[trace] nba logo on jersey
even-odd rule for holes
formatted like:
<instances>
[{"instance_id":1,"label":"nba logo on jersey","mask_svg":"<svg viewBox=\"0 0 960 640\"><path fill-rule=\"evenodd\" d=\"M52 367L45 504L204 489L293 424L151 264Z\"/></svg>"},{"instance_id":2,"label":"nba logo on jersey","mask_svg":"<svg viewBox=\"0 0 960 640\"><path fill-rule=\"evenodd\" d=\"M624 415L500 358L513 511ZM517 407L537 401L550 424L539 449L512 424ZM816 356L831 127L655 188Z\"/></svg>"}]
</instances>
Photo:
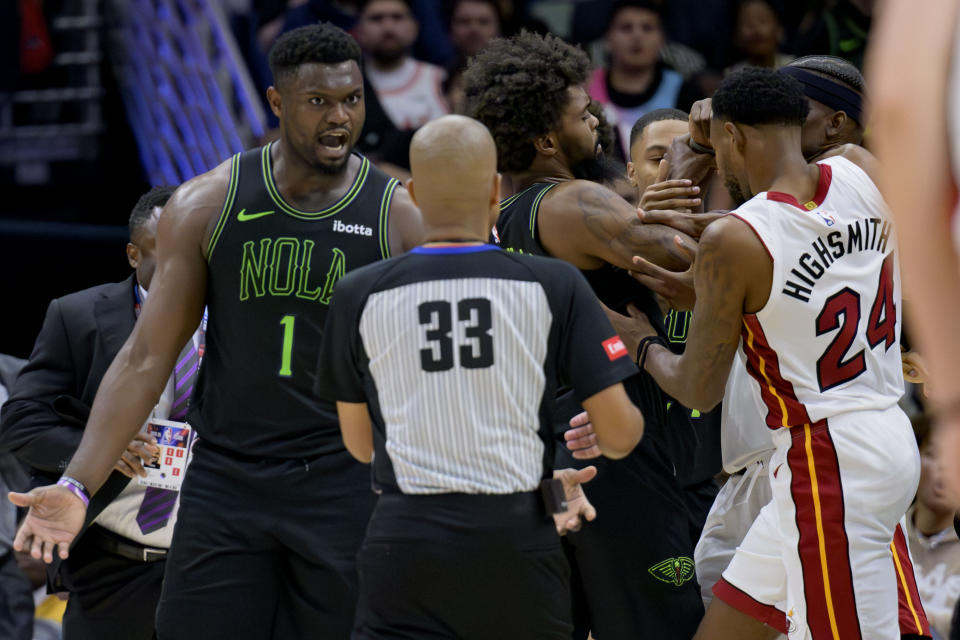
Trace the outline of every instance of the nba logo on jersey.
<instances>
[{"instance_id":1,"label":"nba logo on jersey","mask_svg":"<svg viewBox=\"0 0 960 640\"><path fill-rule=\"evenodd\" d=\"M605 351L609 359L612 361L629 354L624 344L620 338L616 335L602 342Z\"/></svg>"}]
</instances>

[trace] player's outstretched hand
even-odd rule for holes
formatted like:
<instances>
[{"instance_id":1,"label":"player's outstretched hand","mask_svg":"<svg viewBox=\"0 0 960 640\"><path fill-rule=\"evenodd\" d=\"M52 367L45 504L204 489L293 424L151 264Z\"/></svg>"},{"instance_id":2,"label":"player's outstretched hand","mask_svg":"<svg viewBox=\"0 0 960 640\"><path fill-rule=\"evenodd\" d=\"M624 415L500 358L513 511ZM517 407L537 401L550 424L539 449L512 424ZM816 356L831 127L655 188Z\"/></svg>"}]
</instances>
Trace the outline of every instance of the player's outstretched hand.
<instances>
[{"instance_id":1,"label":"player's outstretched hand","mask_svg":"<svg viewBox=\"0 0 960 640\"><path fill-rule=\"evenodd\" d=\"M594 459L603 455L598 445L595 433L587 412L582 412L569 420L570 429L564 433L567 448L571 451L574 459Z\"/></svg>"},{"instance_id":2,"label":"player's outstretched hand","mask_svg":"<svg viewBox=\"0 0 960 640\"><path fill-rule=\"evenodd\" d=\"M702 201L699 195L701 187L694 185L690 179L676 179L655 182L646 188L640 199L639 206L639 211L661 211L665 210L686 213L699 207ZM665 165L667 161L661 161L661 165Z\"/></svg>"},{"instance_id":3,"label":"player's outstretched hand","mask_svg":"<svg viewBox=\"0 0 960 640\"><path fill-rule=\"evenodd\" d=\"M582 525L582 520L591 521L596 518L596 510L587 498L581 485L590 481L596 476L598 469L594 466L589 466L579 470L570 468L566 469L555 470L553 477L562 481L568 507L566 511L553 515L557 533L564 536L568 531L578 531Z\"/></svg>"},{"instance_id":4,"label":"player's outstretched hand","mask_svg":"<svg viewBox=\"0 0 960 640\"><path fill-rule=\"evenodd\" d=\"M154 437L141 432L137 434L122 454L114 469L131 478L148 475L143 466L143 460L150 461L156 459L160 453L160 449Z\"/></svg>"},{"instance_id":5,"label":"player's outstretched hand","mask_svg":"<svg viewBox=\"0 0 960 640\"><path fill-rule=\"evenodd\" d=\"M86 508L81 500L68 489L57 485L51 485L36 488L26 493L9 492L8 497L16 506L29 507L29 511L17 533L13 545L15 551L27 551L34 559L41 559L48 564L52 562L54 546L58 547L59 558L67 559L69 546L82 527L86 513Z\"/></svg>"},{"instance_id":6,"label":"player's outstretched hand","mask_svg":"<svg viewBox=\"0 0 960 640\"><path fill-rule=\"evenodd\" d=\"M696 213L672 210L654 209L647 209L639 208L637 214L642 222L648 224L659 224L670 227L685 233L693 238L698 240L707 226L716 220L725 216L727 212L712 212Z\"/></svg>"},{"instance_id":7,"label":"player's outstretched hand","mask_svg":"<svg viewBox=\"0 0 960 640\"><path fill-rule=\"evenodd\" d=\"M633 256L634 269L629 272L639 282L665 299L672 309L684 310L689 311L693 309L696 299L694 287L694 265L697 253L684 245L679 236L675 236L674 241L680 251L690 259L690 267L685 272L675 272L663 269L639 256Z\"/></svg>"}]
</instances>

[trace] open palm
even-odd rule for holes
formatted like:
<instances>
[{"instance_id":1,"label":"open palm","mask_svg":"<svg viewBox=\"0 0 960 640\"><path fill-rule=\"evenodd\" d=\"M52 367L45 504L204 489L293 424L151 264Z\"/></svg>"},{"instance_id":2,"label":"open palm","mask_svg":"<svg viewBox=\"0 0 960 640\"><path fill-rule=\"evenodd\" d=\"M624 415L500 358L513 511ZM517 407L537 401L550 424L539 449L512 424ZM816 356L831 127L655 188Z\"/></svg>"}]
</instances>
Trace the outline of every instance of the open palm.
<instances>
[{"instance_id":1,"label":"open palm","mask_svg":"<svg viewBox=\"0 0 960 640\"><path fill-rule=\"evenodd\" d=\"M66 488L55 485L35 488L27 493L9 492L8 497L16 506L29 507L29 511L17 533L14 542L14 549L18 551L28 551L32 557L48 563L52 563L54 546L59 546L59 556L64 560L68 555L69 545L80 531L85 518L86 510L82 502Z\"/></svg>"}]
</instances>

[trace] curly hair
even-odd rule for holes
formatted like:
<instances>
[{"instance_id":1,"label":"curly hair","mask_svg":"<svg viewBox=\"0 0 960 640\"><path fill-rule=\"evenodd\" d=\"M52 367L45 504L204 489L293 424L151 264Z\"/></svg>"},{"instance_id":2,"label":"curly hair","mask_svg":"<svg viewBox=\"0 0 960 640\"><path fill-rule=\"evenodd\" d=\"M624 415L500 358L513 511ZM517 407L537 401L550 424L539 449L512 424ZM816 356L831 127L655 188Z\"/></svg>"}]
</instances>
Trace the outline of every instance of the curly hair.
<instances>
[{"instance_id":1,"label":"curly hair","mask_svg":"<svg viewBox=\"0 0 960 640\"><path fill-rule=\"evenodd\" d=\"M800 68L818 73L847 87L861 94L865 93L865 82L862 74L858 68L850 62L838 57L826 55L810 55L793 60L787 66Z\"/></svg>"},{"instance_id":2,"label":"curly hair","mask_svg":"<svg viewBox=\"0 0 960 640\"><path fill-rule=\"evenodd\" d=\"M713 117L722 120L727 120L746 125L780 124L802 126L809 112L809 105L801 84L793 78L764 68L754 67L747 67L730 74L720 83L712 99Z\"/></svg>"},{"instance_id":3,"label":"curly hair","mask_svg":"<svg viewBox=\"0 0 960 640\"><path fill-rule=\"evenodd\" d=\"M154 208L165 206L175 191L177 187L173 186L155 186L145 193L141 195L131 212L128 222L129 237L132 239L145 225L150 219L153 213Z\"/></svg>"},{"instance_id":4,"label":"curly hair","mask_svg":"<svg viewBox=\"0 0 960 640\"><path fill-rule=\"evenodd\" d=\"M269 56L269 64L275 83L282 78L293 74L301 65L313 63L332 64L353 60L360 64L361 56L361 49L355 40L340 28L330 23L322 23L296 28L280 36L271 48Z\"/></svg>"},{"instance_id":5,"label":"curly hair","mask_svg":"<svg viewBox=\"0 0 960 640\"><path fill-rule=\"evenodd\" d=\"M568 88L585 82L591 70L589 58L583 51L552 35L540 35L524 31L508 39L496 39L471 59L464 75L467 114L482 122L492 133L497 147L499 169L508 173L528 169L535 157L534 138L545 135L559 126L563 111L568 102Z\"/></svg>"}]
</instances>

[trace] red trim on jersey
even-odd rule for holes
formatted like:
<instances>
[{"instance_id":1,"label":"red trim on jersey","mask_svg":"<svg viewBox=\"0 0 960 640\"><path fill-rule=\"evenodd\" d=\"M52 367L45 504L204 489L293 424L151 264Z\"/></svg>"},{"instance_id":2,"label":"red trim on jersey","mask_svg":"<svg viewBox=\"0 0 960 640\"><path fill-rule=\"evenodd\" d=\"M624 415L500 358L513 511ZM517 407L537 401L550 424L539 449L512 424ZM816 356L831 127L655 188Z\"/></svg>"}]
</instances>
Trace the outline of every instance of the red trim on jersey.
<instances>
[{"instance_id":1,"label":"red trim on jersey","mask_svg":"<svg viewBox=\"0 0 960 640\"><path fill-rule=\"evenodd\" d=\"M784 379L779 369L779 362L776 352L770 347L756 314L743 314L744 327L741 333L743 347L747 360L747 370L760 386L761 396L768 409L766 421L769 428L791 427L811 422L803 404L797 399L792 383Z\"/></svg>"},{"instance_id":2,"label":"red trim on jersey","mask_svg":"<svg viewBox=\"0 0 960 640\"><path fill-rule=\"evenodd\" d=\"M755 227L747 220L735 212L729 214L745 223L756 236L763 246L772 262L774 260L773 256L762 237L757 231Z\"/></svg>"},{"instance_id":3,"label":"red trim on jersey","mask_svg":"<svg viewBox=\"0 0 960 640\"><path fill-rule=\"evenodd\" d=\"M785 613L772 605L761 603L745 592L727 582L722 576L713 587L713 596L743 613L775 629L784 635L788 634L788 625Z\"/></svg>"},{"instance_id":4,"label":"red trim on jersey","mask_svg":"<svg viewBox=\"0 0 960 640\"><path fill-rule=\"evenodd\" d=\"M932 637L929 623L918 592L913 565L909 553L905 536L899 523L895 529L893 541L891 545L894 556L894 562L897 581L899 614L898 618L902 636L914 634L928 638Z\"/></svg>"},{"instance_id":5,"label":"red trim on jersey","mask_svg":"<svg viewBox=\"0 0 960 640\"><path fill-rule=\"evenodd\" d=\"M404 84L396 88L388 90L376 91L377 95L383 97L387 97L401 94L411 89L415 85L421 74L425 64L418 61L414 61L415 65L413 74Z\"/></svg>"},{"instance_id":6,"label":"red trim on jersey","mask_svg":"<svg viewBox=\"0 0 960 640\"><path fill-rule=\"evenodd\" d=\"M862 636L857 613L847 535L845 530L844 503L838 460L826 419L813 424L806 424L791 428L792 442L787 454L787 462L791 471L791 493L795 508L796 525L799 532L798 551L802 568L808 627L813 640L860 640Z\"/></svg>"},{"instance_id":7,"label":"red trim on jersey","mask_svg":"<svg viewBox=\"0 0 960 640\"><path fill-rule=\"evenodd\" d=\"M823 163L818 163L819 173L818 183L816 191L812 200L805 204L813 203L815 207L808 207L800 204L793 195L776 191L767 191L767 199L792 205L804 211L808 211L814 208L821 206L828 192L832 179L832 169L830 165Z\"/></svg>"}]
</instances>

